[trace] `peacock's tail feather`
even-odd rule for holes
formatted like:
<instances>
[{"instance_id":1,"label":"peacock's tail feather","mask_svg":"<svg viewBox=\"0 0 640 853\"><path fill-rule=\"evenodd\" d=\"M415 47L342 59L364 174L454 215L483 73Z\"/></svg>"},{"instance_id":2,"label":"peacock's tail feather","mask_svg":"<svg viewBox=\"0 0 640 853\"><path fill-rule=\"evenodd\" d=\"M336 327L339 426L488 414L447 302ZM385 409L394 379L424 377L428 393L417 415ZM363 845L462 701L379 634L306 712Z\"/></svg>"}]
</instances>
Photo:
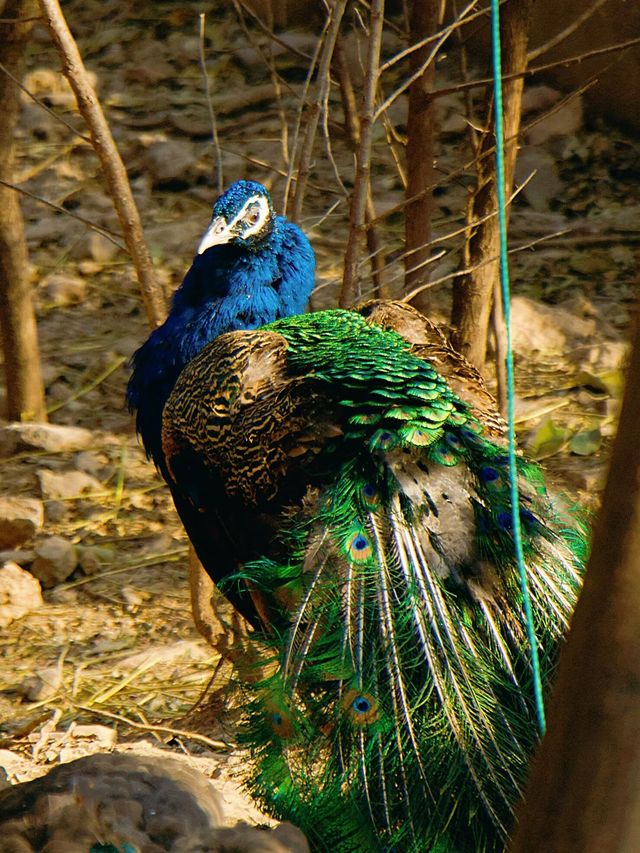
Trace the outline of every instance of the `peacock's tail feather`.
<instances>
[{"instance_id":1,"label":"peacock's tail feather","mask_svg":"<svg viewBox=\"0 0 640 853\"><path fill-rule=\"evenodd\" d=\"M258 769L251 784L268 808L297 822L321 849L336 850L333 839L344 838L341 850L480 851L500 849L509 829L535 735L530 656L511 539L506 466L502 450L471 431L455 449L455 460L439 443L414 455L401 448L381 453L379 468L364 480L354 464L347 464L311 514L299 519L295 530L298 573L263 559L246 568L252 578L261 578L264 591L273 595L283 582L300 590L289 631L271 637L278 670L253 688L248 739L254 748ZM521 463L523 494L521 515L534 617L545 679L553 668L558 641L566 630L578 591L581 535L562 520L537 482L537 469ZM456 817L477 812L472 830ZM366 837L365 826L373 826L383 846ZM463 533L469 525L479 531L475 542Z\"/></svg>"},{"instance_id":2,"label":"peacock's tail feather","mask_svg":"<svg viewBox=\"0 0 640 853\"><path fill-rule=\"evenodd\" d=\"M255 507L256 527L273 505L278 520L268 548L259 547L226 584L248 585L271 609L264 637L272 658L261 662L267 675L246 686L250 719L245 734L256 761L249 785L271 812L297 823L321 851L417 853L486 853L503 849L536 735L530 655L513 546L507 460L496 420L488 424L480 409L462 401L441 375L400 336L369 324L352 312L330 311L279 321L262 332L223 336L188 367L165 411L165 445L170 466L190 465L189 488L195 493L218 483L212 472L224 471L227 501L238 494ZM584 528L547 493L539 467L519 457L520 514L534 622L545 683L553 670L559 641L566 631L579 587L585 537ZM205 376L211 387L210 398L201 389L196 404L193 389ZM301 498L293 487L301 470L306 478ZM184 447L194 448L204 476Z\"/></svg>"}]
</instances>

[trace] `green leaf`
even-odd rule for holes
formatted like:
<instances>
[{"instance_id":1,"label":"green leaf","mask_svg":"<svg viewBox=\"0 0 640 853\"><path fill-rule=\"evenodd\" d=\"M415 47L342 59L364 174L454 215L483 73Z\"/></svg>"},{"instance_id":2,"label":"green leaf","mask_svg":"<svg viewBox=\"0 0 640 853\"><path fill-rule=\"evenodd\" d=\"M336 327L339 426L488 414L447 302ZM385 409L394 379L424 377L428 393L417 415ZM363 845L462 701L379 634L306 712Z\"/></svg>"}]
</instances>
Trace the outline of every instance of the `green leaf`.
<instances>
[{"instance_id":1,"label":"green leaf","mask_svg":"<svg viewBox=\"0 0 640 853\"><path fill-rule=\"evenodd\" d=\"M548 418L531 434L526 443L528 450L534 458L539 459L551 456L556 453L566 444L569 434L567 429L554 423L552 419Z\"/></svg>"},{"instance_id":2,"label":"green leaf","mask_svg":"<svg viewBox=\"0 0 640 853\"><path fill-rule=\"evenodd\" d=\"M602 436L599 426L595 428L578 432L573 435L569 443L569 447L572 453L582 456L586 456L594 454L600 449L602 442Z\"/></svg>"}]
</instances>

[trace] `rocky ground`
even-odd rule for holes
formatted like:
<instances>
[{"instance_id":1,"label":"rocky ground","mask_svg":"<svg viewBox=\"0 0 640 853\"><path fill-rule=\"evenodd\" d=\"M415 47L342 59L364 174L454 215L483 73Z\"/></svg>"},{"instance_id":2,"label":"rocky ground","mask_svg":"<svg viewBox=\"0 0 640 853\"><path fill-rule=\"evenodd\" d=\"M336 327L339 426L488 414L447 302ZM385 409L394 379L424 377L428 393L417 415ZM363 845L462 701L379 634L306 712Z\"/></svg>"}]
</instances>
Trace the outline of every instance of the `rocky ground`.
<instances>
[{"instance_id":1,"label":"rocky ground","mask_svg":"<svg viewBox=\"0 0 640 853\"><path fill-rule=\"evenodd\" d=\"M187 544L164 487L139 448L124 400L129 358L148 332L128 256L103 233L118 226L90 146L25 96L16 181L32 195L23 198L52 431L0 425L0 559L8 561L0 576L0 762L12 782L43 773L49 765L93 750L167 748L187 756L228 791L230 818L259 819L239 791L232 731L211 711L198 721L189 712L209 681L219 655L199 638L191 622L186 581ZM561 101L561 94L537 83L526 90L526 131L518 169L520 182L536 172L514 204L511 217L514 336L519 434L531 453L544 460L558 487L594 509L602 482L619 404L629 313L636 290L640 225L640 157L636 141L583 112L579 96L545 119L544 112ZM100 3L69 2L64 7L96 83L131 179L160 280L169 295L185 271L215 194L209 118L198 59L197 20L188 9L133 16L114 0ZM210 16L207 27L208 62L226 182L248 175L268 183L279 205L283 191L282 117L293 136L297 106L315 36L292 30L273 50L282 77L280 110L257 42L228 14ZM314 243L321 268L315 306L333 304L340 273L347 209L325 149L319 143L303 223ZM84 133L44 28L36 27L25 87ZM440 100L441 139L437 165L446 176L464 163L466 128L462 99L452 96ZM402 199L402 185L383 131L375 137L374 196L381 213ZM437 195L436 233L441 236L459 227L471 181L465 176L444 182ZM399 291L401 218L395 213L381 225L389 285ZM341 114L336 95L332 95L333 156L343 178L351 174L351 157L340 133ZM451 239L431 278L444 280L459 265L459 241ZM434 313L446 317L450 280L434 291ZM406 100L400 97L389 117L402 135ZM356 44L347 42L354 73L358 75ZM85 218L104 230L99 234L68 214ZM48 199L59 209L46 208L32 196ZM388 36L387 52L398 48L396 36Z\"/></svg>"}]
</instances>

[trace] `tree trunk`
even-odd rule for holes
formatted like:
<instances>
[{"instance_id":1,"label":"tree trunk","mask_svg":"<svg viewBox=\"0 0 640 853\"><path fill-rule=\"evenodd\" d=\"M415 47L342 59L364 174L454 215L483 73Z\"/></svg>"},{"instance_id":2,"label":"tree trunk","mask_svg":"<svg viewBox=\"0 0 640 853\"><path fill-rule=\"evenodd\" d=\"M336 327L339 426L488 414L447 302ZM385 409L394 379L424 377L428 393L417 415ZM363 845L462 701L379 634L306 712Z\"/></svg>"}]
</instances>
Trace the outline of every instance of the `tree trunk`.
<instances>
[{"instance_id":1,"label":"tree trunk","mask_svg":"<svg viewBox=\"0 0 640 853\"><path fill-rule=\"evenodd\" d=\"M339 82L345 122L345 131L352 150L356 153L360 142L360 121L357 109L357 101L341 38L338 36L334 47L333 61ZM390 294L385 282L384 266L385 262L384 248L377 228L373 223L377 215L370 184L367 191L365 215L367 249L370 257L373 292L377 298L389 298Z\"/></svg>"},{"instance_id":2,"label":"tree trunk","mask_svg":"<svg viewBox=\"0 0 640 853\"><path fill-rule=\"evenodd\" d=\"M370 7L369 26L369 38L362 109L359 120L359 141L357 146L354 182L349 211L350 227L345 251L343 281L339 301L340 307L349 308L361 298L360 274L359 269L360 239L365 229L367 214L367 199L369 195L370 164L373 135L374 109L379 77L379 66L384 20L384 0L372 0Z\"/></svg>"},{"instance_id":3,"label":"tree trunk","mask_svg":"<svg viewBox=\"0 0 640 853\"><path fill-rule=\"evenodd\" d=\"M499 276L499 233L496 212L497 206L495 176L494 134L489 132L492 109L492 94L487 90L486 129L481 138L477 158L477 175L476 190L469 207L470 231L462 267L474 270L458 280L453 289L452 325L454 329L452 339L455 346L480 370L484 369L488 330L494 286ZM503 77L526 69L529 21L533 0L510 0L502 7L501 36L503 48ZM505 158L505 194L508 200L512 190L517 150L517 138L520 128L523 76L503 83Z\"/></svg>"},{"instance_id":4,"label":"tree trunk","mask_svg":"<svg viewBox=\"0 0 640 853\"><path fill-rule=\"evenodd\" d=\"M534 763L523 810L510 851L516 853L634 853L640 849L640 455L637 449L637 425L640 420L640 327L636 321L635 338L618 432L582 595L577 606L566 648L562 652L548 717L549 727Z\"/></svg>"},{"instance_id":5,"label":"tree trunk","mask_svg":"<svg viewBox=\"0 0 640 853\"><path fill-rule=\"evenodd\" d=\"M434 102L431 94L435 85L435 64L433 60L409 88L406 159L407 165L407 200L419 195L416 200L407 204L405 215L405 291L408 292L428 281L429 268L426 264L430 255L431 224L433 213L433 194L427 189L434 184L434 159L435 153ZM410 23L411 42L416 43L437 32L440 21L441 0L413 0ZM433 44L428 44L411 54L410 73L414 74L427 60L433 48ZM423 291L411 301L415 307L426 312L429 306L428 291Z\"/></svg>"},{"instance_id":6,"label":"tree trunk","mask_svg":"<svg viewBox=\"0 0 640 853\"><path fill-rule=\"evenodd\" d=\"M42 383L36 321L29 275L28 258L23 219L17 193L8 187L0 184L0 323L4 356L7 397L7 416L9 420L23 421L27 420L46 421L46 410ZM4 23L0 23L0 62L18 79L22 79L25 62L25 46L38 11L36 0L7 0L2 13ZM0 75L0 179L12 183L15 157L14 138L19 112L19 89L7 74ZM15 22L27 19L24 24Z\"/></svg>"}]
</instances>

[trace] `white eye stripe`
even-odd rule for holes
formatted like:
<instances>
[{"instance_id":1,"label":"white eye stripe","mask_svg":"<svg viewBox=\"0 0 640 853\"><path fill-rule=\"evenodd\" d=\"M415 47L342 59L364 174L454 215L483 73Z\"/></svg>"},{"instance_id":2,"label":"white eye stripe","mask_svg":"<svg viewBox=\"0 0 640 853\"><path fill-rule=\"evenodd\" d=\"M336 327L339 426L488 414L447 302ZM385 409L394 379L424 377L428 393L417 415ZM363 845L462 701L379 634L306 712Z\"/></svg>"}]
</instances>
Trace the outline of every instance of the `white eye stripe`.
<instances>
[{"instance_id":1,"label":"white eye stripe","mask_svg":"<svg viewBox=\"0 0 640 853\"><path fill-rule=\"evenodd\" d=\"M250 224L248 228L243 232L242 237L244 239L260 232L270 216L270 211L268 201L264 196L256 195L247 200L241 211L234 221L234 224L248 214L249 209L253 207L257 204L259 214L255 222Z\"/></svg>"}]
</instances>

